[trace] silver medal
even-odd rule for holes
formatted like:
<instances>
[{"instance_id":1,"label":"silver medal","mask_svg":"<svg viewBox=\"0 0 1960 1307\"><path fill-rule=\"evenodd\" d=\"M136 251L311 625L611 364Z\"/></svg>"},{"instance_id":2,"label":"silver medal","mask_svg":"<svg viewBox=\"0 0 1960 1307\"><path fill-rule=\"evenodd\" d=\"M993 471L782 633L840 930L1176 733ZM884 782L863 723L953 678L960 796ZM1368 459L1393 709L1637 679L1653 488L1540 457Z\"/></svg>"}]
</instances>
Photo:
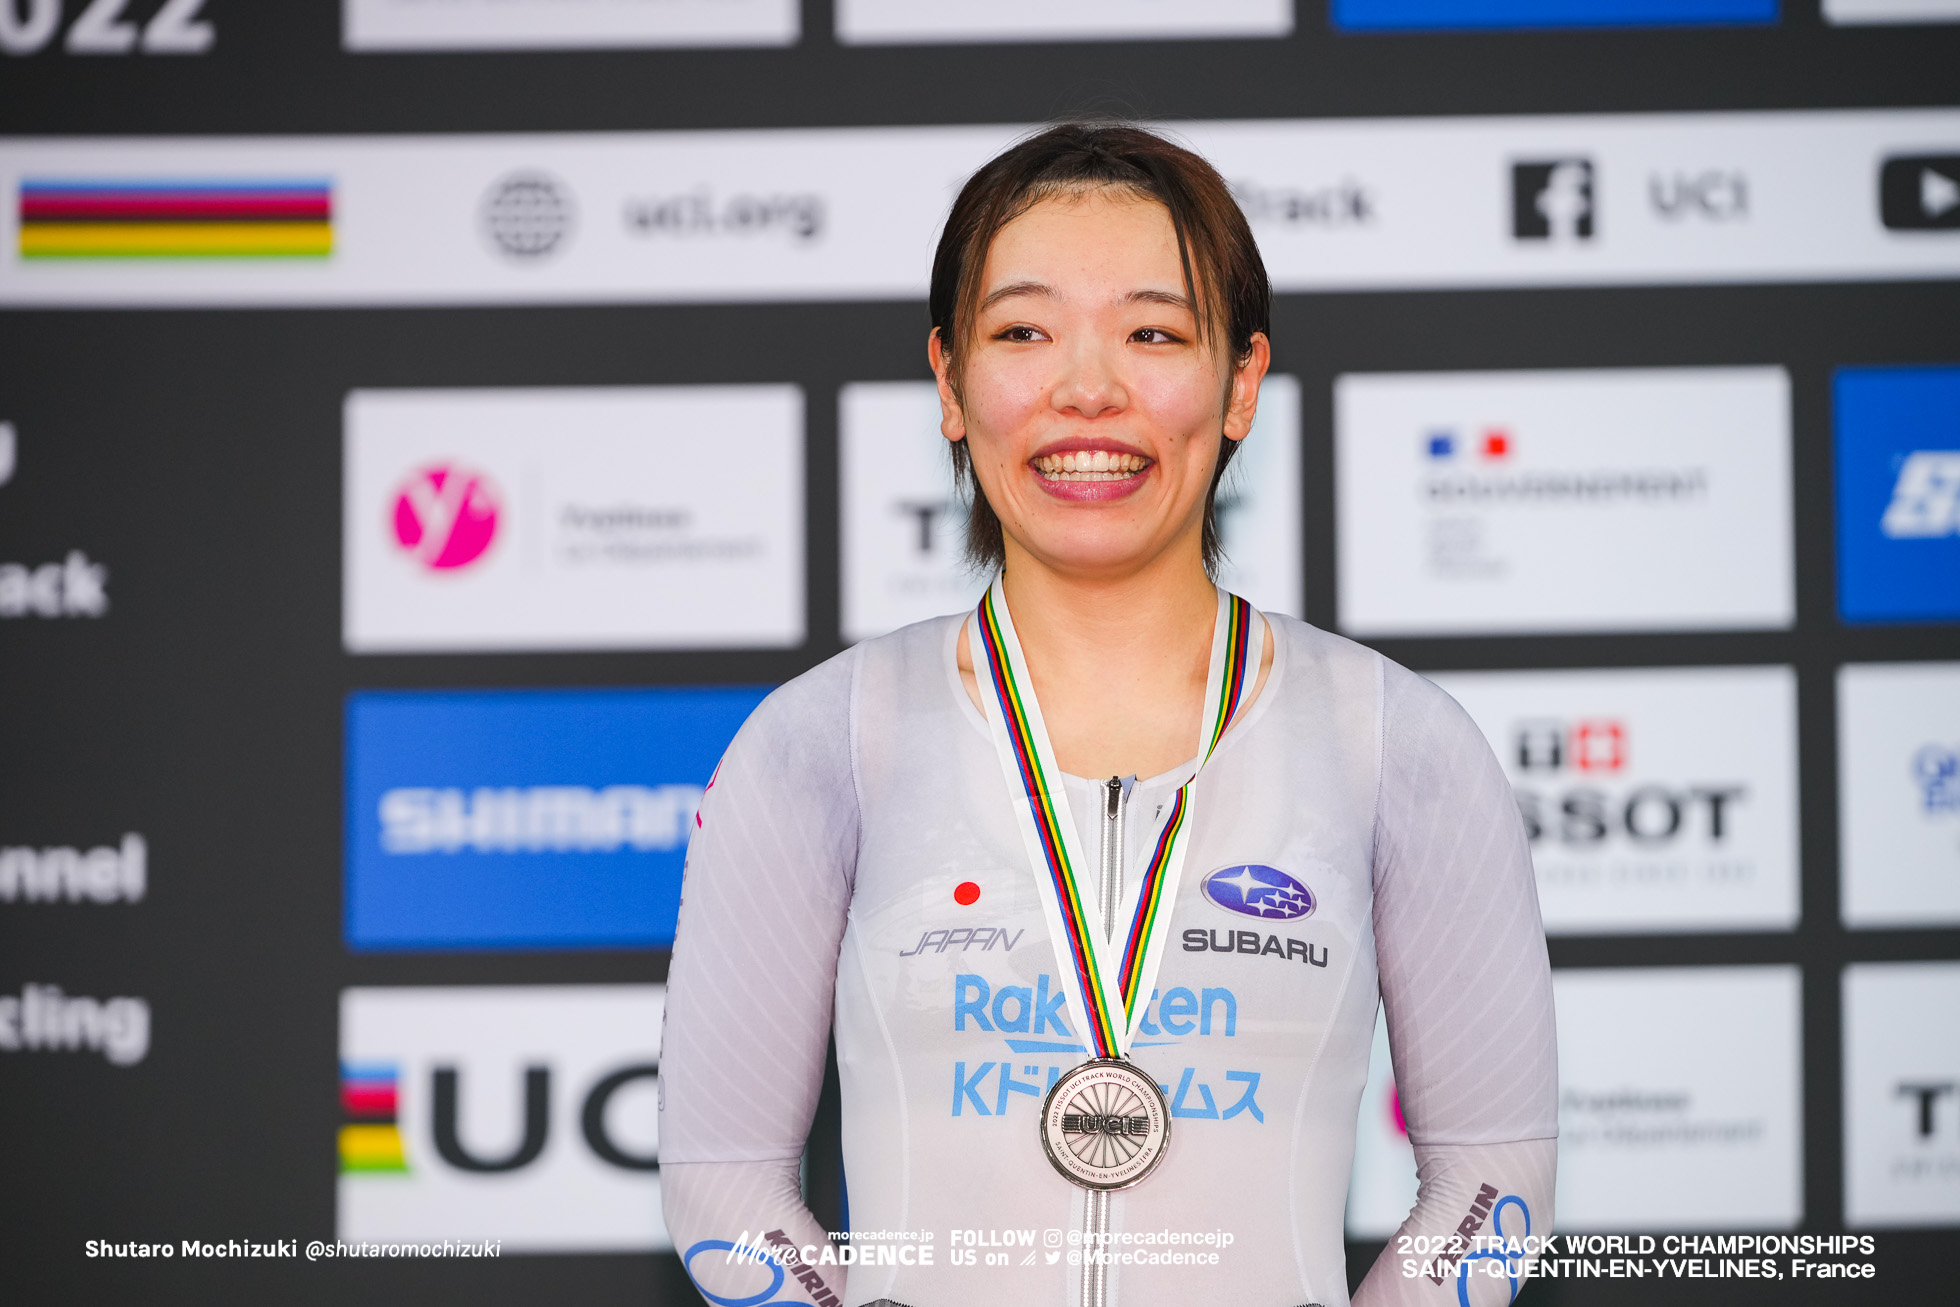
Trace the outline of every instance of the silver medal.
<instances>
[{"instance_id":1,"label":"silver medal","mask_svg":"<svg viewBox=\"0 0 1960 1307\"><path fill-rule=\"evenodd\" d=\"M1044 1099L1040 1128L1042 1145L1053 1168L1073 1184L1091 1190L1118 1190L1138 1184L1161 1162L1169 1143L1170 1117L1164 1093L1149 1075L1127 1060L1100 1058L1081 1063L1059 1077Z\"/></svg>"}]
</instances>

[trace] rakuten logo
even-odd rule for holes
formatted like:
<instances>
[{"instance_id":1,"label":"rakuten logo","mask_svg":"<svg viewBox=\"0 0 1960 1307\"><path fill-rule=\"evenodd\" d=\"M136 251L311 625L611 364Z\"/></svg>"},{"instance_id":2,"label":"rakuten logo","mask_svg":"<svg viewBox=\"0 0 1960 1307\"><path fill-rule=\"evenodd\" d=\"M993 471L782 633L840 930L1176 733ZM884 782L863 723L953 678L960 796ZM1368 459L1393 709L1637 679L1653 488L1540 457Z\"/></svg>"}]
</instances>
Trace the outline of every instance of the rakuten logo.
<instances>
[{"instance_id":1,"label":"rakuten logo","mask_svg":"<svg viewBox=\"0 0 1960 1307\"><path fill-rule=\"evenodd\" d=\"M1903 463L1881 523L1882 534L1891 539L1933 538L1960 533L1960 451L1919 451L1910 454Z\"/></svg>"},{"instance_id":2,"label":"rakuten logo","mask_svg":"<svg viewBox=\"0 0 1960 1307\"><path fill-rule=\"evenodd\" d=\"M495 540L500 513L500 497L488 476L458 464L441 464L415 471L398 490L392 510L392 526L396 543L432 571L446 571L465 567L479 559Z\"/></svg>"},{"instance_id":3,"label":"rakuten logo","mask_svg":"<svg viewBox=\"0 0 1960 1307\"><path fill-rule=\"evenodd\" d=\"M102 1053L111 1064L129 1067L144 1060L150 1044L150 1007L144 999L132 997L101 999L65 995L58 985L24 983L20 996L0 996L0 1052L33 1051L92 1051Z\"/></svg>"}]
</instances>

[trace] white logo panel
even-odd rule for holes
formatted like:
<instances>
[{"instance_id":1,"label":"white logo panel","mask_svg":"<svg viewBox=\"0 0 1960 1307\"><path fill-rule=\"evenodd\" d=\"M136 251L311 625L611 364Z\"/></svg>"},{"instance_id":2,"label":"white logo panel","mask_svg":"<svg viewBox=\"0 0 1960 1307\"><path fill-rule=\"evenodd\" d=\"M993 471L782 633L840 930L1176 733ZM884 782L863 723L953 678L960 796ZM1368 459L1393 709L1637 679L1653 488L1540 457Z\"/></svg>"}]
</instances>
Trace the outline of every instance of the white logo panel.
<instances>
[{"instance_id":1,"label":"white logo panel","mask_svg":"<svg viewBox=\"0 0 1960 1307\"><path fill-rule=\"evenodd\" d=\"M1796 679L1789 667L1443 673L1432 678L1463 705L1484 733L1511 780L1530 839L1545 927L1550 934L1787 929L1800 915L1797 803Z\"/></svg>"},{"instance_id":2,"label":"white logo panel","mask_svg":"<svg viewBox=\"0 0 1960 1307\"><path fill-rule=\"evenodd\" d=\"M1851 1229L1960 1224L1960 963L1852 964L1843 976L1845 1156L1845 1221Z\"/></svg>"},{"instance_id":3,"label":"white logo panel","mask_svg":"<svg viewBox=\"0 0 1960 1307\"><path fill-rule=\"evenodd\" d=\"M1198 37L1284 36L1293 30L1293 7L1287 0L1158 0L1140 5L1133 0L992 0L984 5L965 0L837 0L836 35L841 43L942 43Z\"/></svg>"},{"instance_id":4,"label":"white logo panel","mask_svg":"<svg viewBox=\"0 0 1960 1307\"><path fill-rule=\"evenodd\" d=\"M1794 618L1791 536L1789 377L1782 368L1700 368L1478 373L1350 374L1335 381L1339 626L1351 635L1386 636L1788 627Z\"/></svg>"},{"instance_id":5,"label":"white logo panel","mask_svg":"<svg viewBox=\"0 0 1960 1307\"><path fill-rule=\"evenodd\" d=\"M1840 25L1960 23L1960 0L1823 0L1822 9L1826 22Z\"/></svg>"},{"instance_id":6,"label":"white logo panel","mask_svg":"<svg viewBox=\"0 0 1960 1307\"><path fill-rule=\"evenodd\" d=\"M1800 973L1793 967L1559 971L1554 978L1559 1050L1560 1116L1557 1226L1563 1231L1789 1229L1802 1218L1800 1031Z\"/></svg>"},{"instance_id":7,"label":"white logo panel","mask_svg":"<svg viewBox=\"0 0 1960 1307\"><path fill-rule=\"evenodd\" d=\"M974 606L987 580L968 573L960 561L967 503L955 497L935 386L928 381L847 384L840 395L843 628L846 640L868 639L911 623ZM1263 383L1256 422L1221 484L1216 508L1226 555L1219 582L1265 610L1297 614L1304 604L1300 483L1299 384L1292 376L1268 376Z\"/></svg>"},{"instance_id":8,"label":"white logo panel","mask_svg":"<svg viewBox=\"0 0 1960 1307\"><path fill-rule=\"evenodd\" d=\"M1837 685L1841 913L1846 925L1856 927L1960 924L1960 663L1849 665L1839 669Z\"/></svg>"},{"instance_id":9,"label":"white logo panel","mask_svg":"<svg viewBox=\"0 0 1960 1307\"><path fill-rule=\"evenodd\" d=\"M343 45L348 51L563 49L687 46L788 45L797 41L801 20L796 0L441 0L342 0Z\"/></svg>"},{"instance_id":10,"label":"white logo panel","mask_svg":"<svg viewBox=\"0 0 1960 1307\"><path fill-rule=\"evenodd\" d=\"M1560 1115L1556 1227L1569 1232L1686 1231L1791 1228L1801 1220L1800 979L1795 967L1557 971L1554 976L1559 1053ZM1367 1088L1363 1091L1347 1220L1352 1239L1386 1238L1397 1229L1417 1197L1415 1163L1396 1097L1385 1024L1378 1019Z\"/></svg>"},{"instance_id":11,"label":"white logo panel","mask_svg":"<svg viewBox=\"0 0 1960 1307\"><path fill-rule=\"evenodd\" d=\"M336 1231L342 1241L502 1241L506 1252L659 1251L672 1247L661 1216L657 1164L657 1063L665 991L662 985L351 988L341 995L342 1100L350 1120L342 1125ZM374 1141L392 1127L399 1137L383 1146Z\"/></svg>"},{"instance_id":12,"label":"white logo panel","mask_svg":"<svg viewBox=\"0 0 1960 1307\"><path fill-rule=\"evenodd\" d=\"M0 207L0 304L373 304L923 299L935 241L959 185L1031 124L982 126L338 137L10 138L0 143L0 185L17 192L24 182L313 179L328 192L330 243L312 258L107 260L23 257L19 206ZM1283 293L1489 286L1735 283L1953 277L1960 269L1960 243L1888 232L1877 204L1881 159L1960 134L1960 109L1415 119L1217 121L1162 124L1210 159L1232 186L1256 233L1275 288ZM472 0L412 7L439 28L449 13L570 15L599 0ZM675 12L760 12L763 0L661 0ZM360 0L404 14L413 0ZM1075 5L1046 5L1043 15L1064 17ZM620 0L622 15L654 0Z\"/></svg>"},{"instance_id":13,"label":"white logo panel","mask_svg":"<svg viewBox=\"0 0 1960 1307\"><path fill-rule=\"evenodd\" d=\"M353 652L793 646L804 638L802 392L793 386L355 391L345 403L344 641Z\"/></svg>"}]
</instances>

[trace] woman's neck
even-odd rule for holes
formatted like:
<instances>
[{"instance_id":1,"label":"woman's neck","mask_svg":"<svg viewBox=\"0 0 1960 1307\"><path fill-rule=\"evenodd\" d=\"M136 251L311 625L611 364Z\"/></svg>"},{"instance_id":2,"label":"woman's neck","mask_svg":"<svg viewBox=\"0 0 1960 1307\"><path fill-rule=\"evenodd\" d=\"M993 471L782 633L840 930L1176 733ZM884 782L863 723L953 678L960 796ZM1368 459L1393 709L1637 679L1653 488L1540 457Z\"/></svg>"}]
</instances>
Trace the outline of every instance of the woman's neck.
<instances>
[{"instance_id":1,"label":"woman's neck","mask_svg":"<svg viewBox=\"0 0 1960 1307\"><path fill-rule=\"evenodd\" d=\"M1079 776L1158 775L1190 759L1196 751L1217 610L1217 592L1192 549L1189 557L1173 555L1116 578L1071 576L1046 566L1010 544L1003 583L1015 628L1026 657L1057 759L1063 770Z\"/></svg>"}]
</instances>

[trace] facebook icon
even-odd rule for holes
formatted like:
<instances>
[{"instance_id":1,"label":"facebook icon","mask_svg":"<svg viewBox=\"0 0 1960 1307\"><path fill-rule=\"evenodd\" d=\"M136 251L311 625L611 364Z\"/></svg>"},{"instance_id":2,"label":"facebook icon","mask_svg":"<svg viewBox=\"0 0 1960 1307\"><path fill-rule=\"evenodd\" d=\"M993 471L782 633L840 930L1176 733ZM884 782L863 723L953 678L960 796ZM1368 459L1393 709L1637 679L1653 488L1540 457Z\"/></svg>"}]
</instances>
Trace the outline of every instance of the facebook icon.
<instances>
[{"instance_id":1,"label":"facebook icon","mask_svg":"<svg viewBox=\"0 0 1960 1307\"><path fill-rule=\"evenodd\" d=\"M1515 163L1512 168L1513 192L1513 234L1517 239L1569 243L1591 240L1595 233L1594 169L1590 159L1568 158Z\"/></svg>"},{"instance_id":2,"label":"facebook icon","mask_svg":"<svg viewBox=\"0 0 1960 1307\"><path fill-rule=\"evenodd\" d=\"M1960 367L1840 368L1834 379L1839 612L1846 623L1960 620Z\"/></svg>"}]
</instances>

